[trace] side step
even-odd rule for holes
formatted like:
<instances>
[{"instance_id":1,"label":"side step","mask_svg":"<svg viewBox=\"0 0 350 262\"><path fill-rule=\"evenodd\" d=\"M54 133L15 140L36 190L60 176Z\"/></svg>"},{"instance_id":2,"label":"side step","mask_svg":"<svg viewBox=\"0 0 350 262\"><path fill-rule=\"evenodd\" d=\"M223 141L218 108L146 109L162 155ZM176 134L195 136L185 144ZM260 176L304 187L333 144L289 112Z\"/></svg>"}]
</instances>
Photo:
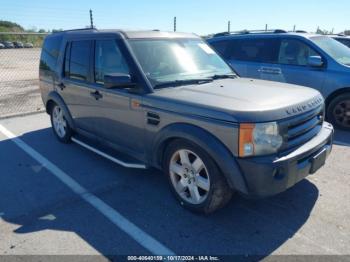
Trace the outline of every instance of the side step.
<instances>
[{"instance_id":1,"label":"side step","mask_svg":"<svg viewBox=\"0 0 350 262\"><path fill-rule=\"evenodd\" d=\"M72 137L71 140L75 143L97 154L110 160L115 163L127 168L142 169L146 169L146 166L142 164L130 163L125 162L110 155L101 151L100 150L89 145L74 137Z\"/></svg>"}]
</instances>

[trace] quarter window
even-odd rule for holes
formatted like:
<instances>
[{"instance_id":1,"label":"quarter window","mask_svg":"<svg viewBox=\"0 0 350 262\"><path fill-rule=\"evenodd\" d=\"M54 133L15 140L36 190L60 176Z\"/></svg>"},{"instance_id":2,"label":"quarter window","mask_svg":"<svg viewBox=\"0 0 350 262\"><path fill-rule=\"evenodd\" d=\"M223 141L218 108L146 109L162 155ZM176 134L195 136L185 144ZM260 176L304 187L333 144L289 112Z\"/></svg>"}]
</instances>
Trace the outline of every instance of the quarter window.
<instances>
[{"instance_id":1,"label":"quarter window","mask_svg":"<svg viewBox=\"0 0 350 262\"><path fill-rule=\"evenodd\" d=\"M95 50L95 65L94 69L95 75L95 82L98 83L103 84L105 75L113 73L117 73L130 74L130 71L126 62L122 54L116 41L114 40L102 40L96 41Z\"/></svg>"},{"instance_id":2,"label":"quarter window","mask_svg":"<svg viewBox=\"0 0 350 262\"><path fill-rule=\"evenodd\" d=\"M40 65L40 69L45 70L54 71L56 66L56 63L58 58L61 45L62 41L62 36L51 36L46 39L43 46L42 51Z\"/></svg>"}]
</instances>

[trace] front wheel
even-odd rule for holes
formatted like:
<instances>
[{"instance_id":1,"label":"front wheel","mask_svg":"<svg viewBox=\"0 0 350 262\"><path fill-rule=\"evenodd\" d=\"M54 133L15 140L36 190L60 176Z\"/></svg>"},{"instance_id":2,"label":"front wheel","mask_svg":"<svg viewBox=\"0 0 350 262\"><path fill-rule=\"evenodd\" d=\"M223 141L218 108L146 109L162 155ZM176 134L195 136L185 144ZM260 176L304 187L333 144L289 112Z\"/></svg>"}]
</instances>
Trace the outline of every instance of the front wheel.
<instances>
[{"instance_id":1,"label":"front wheel","mask_svg":"<svg viewBox=\"0 0 350 262\"><path fill-rule=\"evenodd\" d=\"M55 104L52 109L50 114L51 118L51 122L54 133L59 140L64 143L68 143L71 141L72 131L64 115L63 111L59 105Z\"/></svg>"},{"instance_id":2,"label":"front wheel","mask_svg":"<svg viewBox=\"0 0 350 262\"><path fill-rule=\"evenodd\" d=\"M228 185L225 178L221 173L216 164L206 151L196 145L184 140L176 140L169 145L165 151L164 168L168 176L172 190L177 198L183 206L193 211L205 213L210 213L222 207L229 202L232 196L232 191Z\"/></svg>"},{"instance_id":3,"label":"front wheel","mask_svg":"<svg viewBox=\"0 0 350 262\"><path fill-rule=\"evenodd\" d=\"M346 93L341 95L340 95L333 99L328 106L327 111L327 119L336 127L340 129L346 130L350 131L350 93Z\"/></svg>"}]
</instances>

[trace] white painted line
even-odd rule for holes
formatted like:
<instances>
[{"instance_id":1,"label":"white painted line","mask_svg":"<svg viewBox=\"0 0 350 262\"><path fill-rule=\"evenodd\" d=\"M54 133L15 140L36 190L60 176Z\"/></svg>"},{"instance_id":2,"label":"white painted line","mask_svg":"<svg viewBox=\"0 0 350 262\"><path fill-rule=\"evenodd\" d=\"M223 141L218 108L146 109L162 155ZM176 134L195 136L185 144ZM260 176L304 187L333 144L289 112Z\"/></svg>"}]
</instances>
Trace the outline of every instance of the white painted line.
<instances>
[{"instance_id":1,"label":"white painted line","mask_svg":"<svg viewBox=\"0 0 350 262\"><path fill-rule=\"evenodd\" d=\"M70 139L77 144L97 154L110 160L115 163L127 168L142 169L146 169L146 166L141 164L137 164L127 163L122 161L107 154L85 143L73 137Z\"/></svg>"},{"instance_id":2,"label":"white painted line","mask_svg":"<svg viewBox=\"0 0 350 262\"><path fill-rule=\"evenodd\" d=\"M158 241L128 220L118 212L94 195L89 192L83 187L59 168L42 155L19 138L15 136L12 132L5 128L4 126L0 125L0 132L13 141L16 145L41 164L63 183L88 203L101 213L120 229L126 233L138 243L153 254L156 255L174 255L176 254Z\"/></svg>"}]
</instances>

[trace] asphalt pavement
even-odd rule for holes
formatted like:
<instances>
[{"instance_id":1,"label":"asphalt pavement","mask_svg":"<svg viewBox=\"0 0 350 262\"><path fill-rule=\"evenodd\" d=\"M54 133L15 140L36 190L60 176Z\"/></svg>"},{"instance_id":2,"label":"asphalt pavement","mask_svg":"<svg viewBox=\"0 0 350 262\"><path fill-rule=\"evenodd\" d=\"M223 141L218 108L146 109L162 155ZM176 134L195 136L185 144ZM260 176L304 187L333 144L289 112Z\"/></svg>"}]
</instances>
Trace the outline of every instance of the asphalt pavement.
<instances>
[{"instance_id":1,"label":"asphalt pavement","mask_svg":"<svg viewBox=\"0 0 350 262\"><path fill-rule=\"evenodd\" d=\"M194 214L182 208L171 194L167 179L162 173L154 169L146 170L130 169L124 168L75 144L62 144L57 141L50 128L49 118L45 113L0 120L0 254L33 255L149 255L163 254L190 255L312 255L350 255L350 200L350 133L337 131L333 151L325 166L318 172L297 184L286 192L270 198L258 200L249 200L237 195L232 200L226 208L208 216Z\"/></svg>"}]
</instances>

